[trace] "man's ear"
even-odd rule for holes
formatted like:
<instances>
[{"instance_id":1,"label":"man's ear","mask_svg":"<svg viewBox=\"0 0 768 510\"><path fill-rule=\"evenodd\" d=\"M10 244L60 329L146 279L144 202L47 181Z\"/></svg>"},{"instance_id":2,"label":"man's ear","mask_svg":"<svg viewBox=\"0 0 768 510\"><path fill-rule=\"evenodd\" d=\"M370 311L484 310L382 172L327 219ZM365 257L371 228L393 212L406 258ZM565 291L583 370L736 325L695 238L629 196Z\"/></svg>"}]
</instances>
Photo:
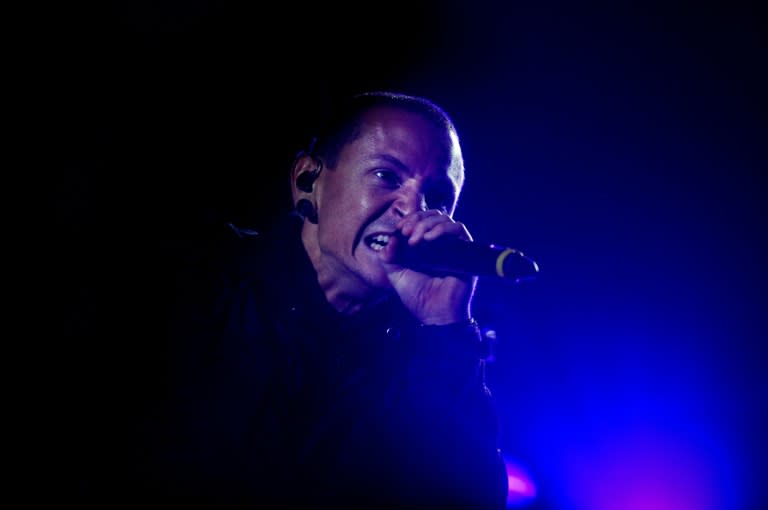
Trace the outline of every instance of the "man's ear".
<instances>
[{"instance_id":1,"label":"man's ear","mask_svg":"<svg viewBox=\"0 0 768 510\"><path fill-rule=\"evenodd\" d=\"M300 153L295 160L291 169L292 191L294 202L304 194L312 193L314 183L322 169L322 162L317 158L305 153Z\"/></svg>"}]
</instances>

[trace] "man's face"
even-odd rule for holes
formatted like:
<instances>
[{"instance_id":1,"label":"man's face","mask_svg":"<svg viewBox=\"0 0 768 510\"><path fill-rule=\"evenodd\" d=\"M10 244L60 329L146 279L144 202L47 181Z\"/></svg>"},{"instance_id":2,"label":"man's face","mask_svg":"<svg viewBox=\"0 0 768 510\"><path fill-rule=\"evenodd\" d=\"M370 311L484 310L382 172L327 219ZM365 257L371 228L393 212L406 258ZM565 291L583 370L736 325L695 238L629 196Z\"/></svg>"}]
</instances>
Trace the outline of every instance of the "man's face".
<instances>
[{"instance_id":1,"label":"man's face","mask_svg":"<svg viewBox=\"0 0 768 510\"><path fill-rule=\"evenodd\" d=\"M320 265L324 277L359 295L367 295L378 290L391 288L377 250L396 232L395 225L403 216L420 209L441 209L452 216L463 181L463 164L458 141L454 134L436 126L418 114L391 107L377 107L364 115L359 136L341 150L337 166L323 171L317 183L316 197L319 220L316 231Z\"/></svg>"}]
</instances>

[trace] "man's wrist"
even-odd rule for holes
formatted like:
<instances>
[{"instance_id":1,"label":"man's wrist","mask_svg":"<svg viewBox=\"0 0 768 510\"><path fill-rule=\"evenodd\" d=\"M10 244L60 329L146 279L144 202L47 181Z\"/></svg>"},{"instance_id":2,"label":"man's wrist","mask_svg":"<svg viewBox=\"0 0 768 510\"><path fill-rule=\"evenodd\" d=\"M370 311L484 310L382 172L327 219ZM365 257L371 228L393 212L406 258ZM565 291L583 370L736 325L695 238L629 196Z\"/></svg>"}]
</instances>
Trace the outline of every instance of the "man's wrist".
<instances>
[{"instance_id":1,"label":"man's wrist","mask_svg":"<svg viewBox=\"0 0 768 510\"><path fill-rule=\"evenodd\" d=\"M478 323L474 318L470 317L464 320L448 324L437 325L421 324L419 328L424 335L425 345L430 346L431 352L450 356L457 355L461 357L463 353L472 359L484 359L488 357L489 351L487 341L484 337Z\"/></svg>"},{"instance_id":2,"label":"man's wrist","mask_svg":"<svg viewBox=\"0 0 768 510\"><path fill-rule=\"evenodd\" d=\"M429 328L440 328L460 330L467 328L479 328L477 321L472 317L470 317L459 321L455 321L443 323L422 323L420 327Z\"/></svg>"}]
</instances>

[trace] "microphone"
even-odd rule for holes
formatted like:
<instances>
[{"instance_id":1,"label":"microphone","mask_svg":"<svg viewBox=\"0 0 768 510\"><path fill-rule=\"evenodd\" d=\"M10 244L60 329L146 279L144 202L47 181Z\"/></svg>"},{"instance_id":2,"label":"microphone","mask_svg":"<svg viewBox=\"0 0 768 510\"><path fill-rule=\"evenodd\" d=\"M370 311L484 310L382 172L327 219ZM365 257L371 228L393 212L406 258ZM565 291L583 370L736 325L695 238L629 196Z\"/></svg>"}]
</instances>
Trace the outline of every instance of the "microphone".
<instances>
[{"instance_id":1,"label":"microphone","mask_svg":"<svg viewBox=\"0 0 768 510\"><path fill-rule=\"evenodd\" d=\"M518 282L534 279L539 271L538 264L518 250L492 244L488 245L454 238L423 241L415 246L404 245L397 253L395 260L400 265L431 274L444 274L490 276Z\"/></svg>"}]
</instances>

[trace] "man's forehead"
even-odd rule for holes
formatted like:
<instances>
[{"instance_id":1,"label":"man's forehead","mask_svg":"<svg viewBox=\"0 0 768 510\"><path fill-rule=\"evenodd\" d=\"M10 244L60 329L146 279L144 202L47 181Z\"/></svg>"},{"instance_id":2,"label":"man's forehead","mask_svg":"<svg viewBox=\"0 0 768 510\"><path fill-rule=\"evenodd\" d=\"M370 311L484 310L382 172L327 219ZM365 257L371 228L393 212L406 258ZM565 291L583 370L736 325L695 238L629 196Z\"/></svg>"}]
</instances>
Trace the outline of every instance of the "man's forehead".
<instances>
[{"instance_id":1,"label":"man's forehead","mask_svg":"<svg viewBox=\"0 0 768 510\"><path fill-rule=\"evenodd\" d=\"M419 143L425 146L437 149L446 166L462 161L461 151L458 138L455 132L446 125L438 123L422 112L415 112L407 109L389 106L377 106L366 111L361 117L355 139L364 137L374 142L378 141L392 143L415 144Z\"/></svg>"},{"instance_id":2,"label":"man's forehead","mask_svg":"<svg viewBox=\"0 0 768 510\"><path fill-rule=\"evenodd\" d=\"M459 190L463 187L464 181L464 165L460 142L458 136L454 130L450 130L449 136L450 138L450 166L447 173L456 184Z\"/></svg>"}]
</instances>

